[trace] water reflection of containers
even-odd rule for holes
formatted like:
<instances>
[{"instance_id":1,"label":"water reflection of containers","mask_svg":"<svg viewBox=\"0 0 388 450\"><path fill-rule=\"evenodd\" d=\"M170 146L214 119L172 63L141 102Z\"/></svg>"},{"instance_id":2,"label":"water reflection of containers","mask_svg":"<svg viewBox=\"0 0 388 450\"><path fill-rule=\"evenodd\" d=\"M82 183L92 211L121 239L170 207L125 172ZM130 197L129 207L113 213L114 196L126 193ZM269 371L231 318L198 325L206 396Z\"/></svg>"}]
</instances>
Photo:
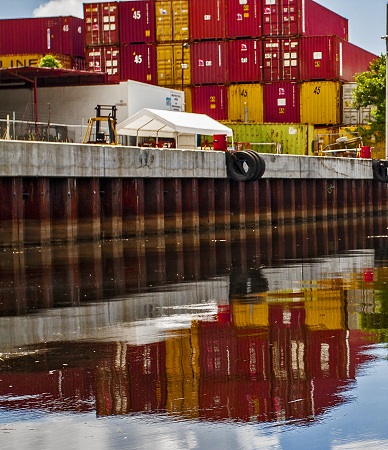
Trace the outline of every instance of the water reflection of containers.
<instances>
[{"instance_id":1,"label":"water reflection of containers","mask_svg":"<svg viewBox=\"0 0 388 450\"><path fill-rule=\"evenodd\" d=\"M207 86L197 86L192 88L192 105L194 113L206 114L216 120L227 120L227 95L226 86L220 85L209 85Z\"/></svg>"},{"instance_id":2,"label":"water reflection of containers","mask_svg":"<svg viewBox=\"0 0 388 450\"><path fill-rule=\"evenodd\" d=\"M230 83L241 82L260 82L262 79L262 50L261 41L250 39L244 39L242 40L228 41L228 79Z\"/></svg>"},{"instance_id":3,"label":"water reflection of containers","mask_svg":"<svg viewBox=\"0 0 388 450\"><path fill-rule=\"evenodd\" d=\"M345 329L345 303L343 299L343 291L340 289L318 289L314 291L313 290L311 299L306 299L305 303L306 317L306 326L311 330L340 330Z\"/></svg>"},{"instance_id":4,"label":"water reflection of containers","mask_svg":"<svg viewBox=\"0 0 388 450\"><path fill-rule=\"evenodd\" d=\"M155 84L155 46L147 44L132 44L120 47L121 59L121 80L125 81L129 79L145 83Z\"/></svg>"},{"instance_id":5,"label":"water reflection of containers","mask_svg":"<svg viewBox=\"0 0 388 450\"><path fill-rule=\"evenodd\" d=\"M198 330L199 336L199 361L201 378L216 378L234 376L236 373L237 347L236 349L235 328L230 324L226 324L215 322L200 322Z\"/></svg>"},{"instance_id":6,"label":"water reflection of containers","mask_svg":"<svg viewBox=\"0 0 388 450\"><path fill-rule=\"evenodd\" d=\"M155 42L155 20L154 1L137 1L119 1L119 17L120 39L121 45L135 43L151 43Z\"/></svg>"},{"instance_id":7,"label":"water reflection of containers","mask_svg":"<svg viewBox=\"0 0 388 450\"><path fill-rule=\"evenodd\" d=\"M266 36L309 35L331 34L339 36L344 39L348 39L348 20L326 8L311 0L263 0L262 36Z\"/></svg>"},{"instance_id":8,"label":"water reflection of containers","mask_svg":"<svg viewBox=\"0 0 388 450\"><path fill-rule=\"evenodd\" d=\"M348 363L346 337L346 330L321 330L317 331L307 331L306 336L306 368L308 379L317 378L331 378L344 379L348 378Z\"/></svg>"},{"instance_id":9,"label":"water reflection of containers","mask_svg":"<svg viewBox=\"0 0 388 450\"><path fill-rule=\"evenodd\" d=\"M198 357L199 359L198 327L194 325L188 330L182 330L171 332L172 336L165 340L166 356L166 411L172 413L180 413L187 417L194 418L198 416L199 406L199 396L198 385L200 373Z\"/></svg>"},{"instance_id":10,"label":"water reflection of containers","mask_svg":"<svg viewBox=\"0 0 388 450\"><path fill-rule=\"evenodd\" d=\"M138 346L132 346L128 348L127 360L128 366L131 404L129 409L134 412L141 411L155 412L160 411L164 411L166 402L166 379L165 356L165 341Z\"/></svg>"},{"instance_id":11,"label":"water reflection of containers","mask_svg":"<svg viewBox=\"0 0 388 450\"><path fill-rule=\"evenodd\" d=\"M119 45L119 22L118 18L119 10L119 2L106 2L102 3L92 3L84 4L85 39L85 46L104 45Z\"/></svg>"},{"instance_id":12,"label":"water reflection of containers","mask_svg":"<svg viewBox=\"0 0 388 450\"><path fill-rule=\"evenodd\" d=\"M258 0L248 0L244 1L238 0L226 0L227 31L227 35L229 38L250 37L257 37L261 36L261 2Z\"/></svg>"},{"instance_id":13,"label":"water reflection of containers","mask_svg":"<svg viewBox=\"0 0 388 450\"><path fill-rule=\"evenodd\" d=\"M297 83L289 82L280 82L278 83L264 84L264 122L281 123L300 123L300 114L299 87Z\"/></svg>"},{"instance_id":14,"label":"water reflection of containers","mask_svg":"<svg viewBox=\"0 0 388 450\"><path fill-rule=\"evenodd\" d=\"M208 0L190 0L190 34L192 40L221 39L226 38L225 2L225 0L210 1Z\"/></svg>"},{"instance_id":15,"label":"water reflection of containers","mask_svg":"<svg viewBox=\"0 0 388 450\"><path fill-rule=\"evenodd\" d=\"M195 85L227 83L228 59L228 45L226 42L210 41L193 43L191 47L192 69L192 83Z\"/></svg>"}]
</instances>

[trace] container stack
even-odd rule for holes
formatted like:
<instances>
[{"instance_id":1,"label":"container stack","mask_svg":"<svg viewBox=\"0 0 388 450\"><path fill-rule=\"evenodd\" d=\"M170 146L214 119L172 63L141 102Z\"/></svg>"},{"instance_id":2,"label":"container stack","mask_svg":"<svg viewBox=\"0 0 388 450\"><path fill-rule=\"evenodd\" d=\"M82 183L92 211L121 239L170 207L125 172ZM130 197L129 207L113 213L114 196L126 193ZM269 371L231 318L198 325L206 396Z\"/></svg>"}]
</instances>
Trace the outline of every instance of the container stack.
<instances>
[{"instance_id":1,"label":"container stack","mask_svg":"<svg viewBox=\"0 0 388 450\"><path fill-rule=\"evenodd\" d=\"M61 63L64 68L81 70L85 70L84 33L84 20L70 16L64 17L35 18L23 19L6 19L0 20L0 68L7 68L29 66L38 66L41 59L47 55L53 55Z\"/></svg>"},{"instance_id":2,"label":"container stack","mask_svg":"<svg viewBox=\"0 0 388 450\"><path fill-rule=\"evenodd\" d=\"M91 71L108 73L109 81L120 81L120 59L119 36L118 2L106 2L104 3L96 3L84 4L85 38L87 68Z\"/></svg>"}]
</instances>

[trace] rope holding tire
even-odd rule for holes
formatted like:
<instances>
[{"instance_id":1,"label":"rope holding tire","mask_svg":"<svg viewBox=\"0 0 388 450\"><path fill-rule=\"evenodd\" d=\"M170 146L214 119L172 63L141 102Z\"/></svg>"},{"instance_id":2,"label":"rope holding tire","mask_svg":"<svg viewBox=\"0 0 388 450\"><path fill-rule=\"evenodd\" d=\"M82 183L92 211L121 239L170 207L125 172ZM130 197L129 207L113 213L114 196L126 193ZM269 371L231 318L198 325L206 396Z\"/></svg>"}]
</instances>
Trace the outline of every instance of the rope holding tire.
<instances>
[{"instance_id":1,"label":"rope holding tire","mask_svg":"<svg viewBox=\"0 0 388 450\"><path fill-rule=\"evenodd\" d=\"M388 183L388 175L387 171L388 165L388 161L386 160L372 160L373 178L381 182Z\"/></svg>"},{"instance_id":2,"label":"rope holding tire","mask_svg":"<svg viewBox=\"0 0 388 450\"><path fill-rule=\"evenodd\" d=\"M237 181L253 181L261 178L264 173L265 169L265 164L264 160L257 152L251 151L238 151L238 152L227 154L227 159L226 163L228 176Z\"/></svg>"}]
</instances>

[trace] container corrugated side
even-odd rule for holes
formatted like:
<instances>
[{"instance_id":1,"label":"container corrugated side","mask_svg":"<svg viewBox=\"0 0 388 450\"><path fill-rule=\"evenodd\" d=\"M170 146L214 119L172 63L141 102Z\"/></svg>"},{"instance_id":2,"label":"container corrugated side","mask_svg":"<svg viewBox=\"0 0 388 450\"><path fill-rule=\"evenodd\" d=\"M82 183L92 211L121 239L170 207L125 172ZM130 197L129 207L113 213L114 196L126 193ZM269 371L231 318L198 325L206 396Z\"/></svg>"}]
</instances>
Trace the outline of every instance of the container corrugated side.
<instances>
[{"instance_id":1,"label":"container corrugated side","mask_svg":"<svg viewBox=\"0 0 388 450\"><path fill-rule=\"evenodd\" d=\"M225 1L226 0L190 0L190 35L192 40L222 39L226 38Z\"/></svg>"},{"instance_id":2,"label":"container corrugated side","mask_svg":"<svg viewBox=\"0 0 388 450\"><path fill-rule=\"evenodd\" d=\"M192 96L193 112L195 113L206 114L216 120L227 120L227 93L226 86L218 85L210 85L206 86L196 86L192 88Z\"/></svg>"},{"instance_id":3,"label":"container corrugated side","mask_svg":"<svg viewBox=\"0 0 388 450\"><path fill-rule=\"evenodd\" d=\"M102 3L92 3L84 4L85 36L85 46L111 45L119 45L119 9L118 2L106 2Z\"/></svg>"},{"instance_id":4,"label":"container corrugated side","mask_svg":"<svg viewBox=\"0 0 388 450\"><path fill-rule=\"evenodd\" d=\"M43 54L24 54L22 55L0 55L0 68L10 68L25 67L29 66L32 67L38 67L41 59L47 55ZM63 68L68 69L73 69L73 59L70 55L66 55L50 54L53 56L59 61Z\"/></svg>"},{"instance_id":5,"label":"container corrugated side","mask_svg":"<svg viewBox=\"0 0 388 450\"><path fill-rule=\"evenodd\" d=\"M232 83L237 82L262 82L262 49L261 40L247 39L243 39L241 40L228 41L228 81Z\"/></svg>"},{"instance_id":6,"label":"container corrugated side","mask_svg":"<svg viewBox=\"0 0 388 450\"><path fill-rule=\"evenodd\" d=\"M166 42L171 42L173 38L173 27L172 6L171 1L159 1L155 3L155 13L156 35L156 41L161 43Z\"/></svg>"},{"instance_id":7,"label":"container corrugated side","mask_svg":"<svg viewBox=\"0 0 388 450\"><path fill-rule=\"evenodd\" d=\"M319 80L336 80L348 82L354 81L354 75L368 70L370 62L377 58L377 56L335 36L309 36L300 38L300 78L302 81Z\"/></svg>"},{"instance_id":8,"label":"container corrugated side","mask_svg":"<svg viewBox=\"0 0 388 450\"><path fill-rule=\"evenodd\" d=\"M348 39L348 21L339 15L311 0L263 0L262 36L278 36L325 35L336 35L346 40Z\"/></svg>"},{"instance_id":9,"label":"container corrugated side","mask_svg":"<svg viewBox=\"0 0 388 450\"><path fill-rule=\"evenodd\" d=\"M155 43L155 17L154 2L149 0L145 1L135 0L137 1L119 1L119 18L120 40L120 45L135 43Z\"/></svg>"},{"instance_id":10,"label":"container corrugated side","mask_svg":"<svg viewBox=\"0 0 388 450\"><path fill-rule=\"evenodd\" d=\"M359 109L354 108L352 105L353 100L352 93L357 84L354 82L351 82L342 84L342 93L341 97L342 101L342 124L354 126L361 125L366 125L369 123L372 107L373 106L366 107L362 107Z\"/></svg>"},{"instance_id":11,"label":"container corrugated side","mask_svg":"<svg viewBox=\"0 0 388 450\"><path fill-rule=\"evenodd\" d=\"M108 72L108 80L111 82L120 82L120 48L116 46L98 46L87 49L87 70L95 72Z\"/></svg>"},{"instance_id":12,"label":"container corrugated side","mask_svg":"<svg viewBox=\"0 0 388 450\"><path fill-rule=\"evenodd\" d=\"M173 0L172 3L173 29L173 41L187 41L190 39L189 20L189 2L186 0Z\"/></svg>"},{"instance_id":13,"label":"container corrugated side","mask_svg":"<svg viewBox=\"0 0 388 450\"><path fill-rule=\"evenodd\" d=\"M192 88L190 87L186 87L184 88L185 100L185 112L191 113L193 112L192 97Z\"/></svg>"},{"instance_id":14,"label":"container corrugated side","mask_svg":"<svg viewBox=\"0 0 388 450\"><path fill-rule=\"evenodd\" d=\"M6 19L0 20L0 54L6 55L45 53L67 54L73 56L84 57L84 49L83 20L69 16L63 17L34 18L30 19Z\"/></svg>"},{"instance_id":15,"label":"container corrugated side","mask_svg":"<svg viewBox=\"0 0 388 450\"><path fill-rule=\"evenodd\" d=\"M120 47L121 59L121 80L133 80L151 84L156 84L155 46L151 44L131 44L129 45Z\"/></svg>"},{"instance_id":16,"label":"container corrugated side","mask_svg":"<svg viewBox=\"0 0 388 450\"><path fill-rule=\"evenodd\" d=\"M156 46L156 54L157 84L160 86L173 86L174 82L174 49L172 44L162 44Z\"/></svg>"},{"instance_id":17,"label":"container corrugated side","mask_svg":"<svg viewBox=\"0 0 388 450\"><path fill-rule=\"evenodd\" d=\"M285 154L306 155L313 155L312 147L314 136L314 127L311 125L296 123L288 123L282 124L266 123L238 124L229 122L224 124L233 129L234 138L235 142L262 143L276 143L281 144L281 153ZM261 153L273 153L276 147L268 146L251 145L251 148Z\"/></svg>"},{"instance_id":18,"label":"container corrugated side","mask_svg":"<svg viewBox=\"0 0 388 450\"><path fill-rule=\"evenodd\" d=\"M264 117L263 112L263 86L260 84L237 84L228 86L228 121L233 122L243 122L247 119L248 122L263 122Z\"/></svg>"},{"instance_id":19,"label":"container corrugated side","mask_svg":"<svg viewBox=\"0 0 388 450\"><path fill-rule=\"evenodd\" d=\"M238 0L226 0L226 6L227 28L226 35L230 38L252 37L252 38L261 36L261 0L248 0L244 1Z\"/></svg>"},{"instance_id":20,"label":"container corrugated side","mask_svg":"<svg viewBox=\"0 0 388 450\"><path fill-rule=\"evenodd\" d=\"M176 44L173 46L174 56L174 82L175 86L182 88L182 86L186 86L191 84L191 47L185 47L181 44Z\"/></svg>"},{"instance_id":21,"label":"container corrugated side","mask_svg":"<svg viewBox=\"0 0 388 450\"><path fill-rule=\"evenodd\" d=\"M263 80L268 82L271 81L281 81L285 80L296 81L299 79L299 38L267 38L262 41L263 43Z\"/></svg>"},{"instance_id":22,"label":"container corrugated side","mask_svg":"<svg viewBox=\"0 0 388 450\"><path fill-rule=\"evenodd\" d=\"M300 119L302 123L306 123L318 125L333 125L340 124L341 120L341 106L340 102L341 92L341 82L325 81L321 82L307 82L301 83L300 90Z\"/></svg>"},{"instance_id":23,"label":"container corrugated side","mask_svg":"<svg viewBox=\"0 0 388 450\"><path fill-rule=\"evenodd\" d=\"M218 41L204 41L191 44L192 72L192 82L194 85L209 84L222 84L227 82L227 76L228 64L227 60L228 52L227 43Z\"/></svg>"},{"instance_id":24,"label":"container corrugated side","mask_svg":"<svg viewBox=\"0 0 388 450\"><path fill-rule=\"evenodd\" d=\"M281 82L277 83L269 83L264 85L264 122L285 123L299 123L300 121L299 84L292 82Z\"/></svg>"}]
</instances>

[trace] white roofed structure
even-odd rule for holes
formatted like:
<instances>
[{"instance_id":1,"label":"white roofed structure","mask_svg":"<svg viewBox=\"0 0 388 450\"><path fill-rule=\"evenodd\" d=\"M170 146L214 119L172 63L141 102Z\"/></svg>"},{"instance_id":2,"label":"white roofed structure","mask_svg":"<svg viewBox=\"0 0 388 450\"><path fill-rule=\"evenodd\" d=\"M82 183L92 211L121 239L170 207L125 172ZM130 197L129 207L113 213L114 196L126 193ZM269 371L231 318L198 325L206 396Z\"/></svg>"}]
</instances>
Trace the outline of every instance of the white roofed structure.
<instances>
[{"instance_id":1,"label":"white roofed structure","mask_svg":"<svg viewBox=\"0 0 388 450\"><path fill-rule=\"evenodd\" d=\"M233 130L220 123L206 115L173 111L151 109L145 108L124 121L117 126L117 134L128 135L137 137L136 145L138 145L138 137L155 137L157 141L159 138L175 138L177 148L196 148L196 135L224 135L231 136L233 142Z\"/></svg>"}]
</instances>

